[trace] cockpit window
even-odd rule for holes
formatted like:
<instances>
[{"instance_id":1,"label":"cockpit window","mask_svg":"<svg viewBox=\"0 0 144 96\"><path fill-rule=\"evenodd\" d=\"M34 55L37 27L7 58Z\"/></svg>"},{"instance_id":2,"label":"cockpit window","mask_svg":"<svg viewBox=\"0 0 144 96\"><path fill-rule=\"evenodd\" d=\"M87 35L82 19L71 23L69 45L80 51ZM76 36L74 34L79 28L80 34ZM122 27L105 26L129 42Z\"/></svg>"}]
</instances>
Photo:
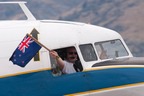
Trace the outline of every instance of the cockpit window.
<instances>
[{"instance_id":1,"label":"cockpit window","mask_svg":"<svg viewBox=\"0 0 144 96\"><path fill-rule=\"evenodd\" d=\"M123 45L120 40L110 40L112 41L103 42L95 43L95 46L98 53L100 59L117 58L115 57L118 57L127 56L128 54L128 53Z\"/></svg>"},{"instance_id":2,"label":"cockpit window","mask_svg":"<svg viewBox=\"0 0 144 96\"><path fill-rule=\"evenodd\" d=\"M53 50L54 53L52 54L56 53L58 54L58 58L56 57L55 59L53 55L49 54L50 55L51 69L53 76L59 76L63 74L69 74L83 71L83 67L79 58L78 52L77 51L75 47L73 46L69 46L71 47L62 48ZM58 62L58 61L60 58L61 60Z\"/></svg>"},{"instance_id":3,"label":"cockpit window","mask_svg":"<svg viewBox=\"0 0 144 96\"><path fill-rule=\"evenodd\" d=\"M92 61L97 60L97 57L93 47L92 44L83 44L85 45L81 45L79 46L83 57L85 61Z\"/></svg>"}]
</instances>

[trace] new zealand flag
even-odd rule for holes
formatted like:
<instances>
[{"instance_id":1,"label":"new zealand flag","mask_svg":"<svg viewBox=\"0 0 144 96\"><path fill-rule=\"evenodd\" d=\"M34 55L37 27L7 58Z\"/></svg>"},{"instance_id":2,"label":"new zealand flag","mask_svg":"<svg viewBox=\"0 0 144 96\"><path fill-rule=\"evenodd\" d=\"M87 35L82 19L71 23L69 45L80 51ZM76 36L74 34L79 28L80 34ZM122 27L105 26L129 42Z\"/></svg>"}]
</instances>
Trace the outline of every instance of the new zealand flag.
<instances>
[{"instance_id":1,"label":"new zealand flag","mask_svg":"<svg viewBox=\"0 0 144 96\"><path fill-rule=\"evenodd\" d=\"M22 67L25 67L27 64L36 54L41 48L41 46L36 43L32 38L27 35L26 35L22 41L18 46L12 55L9 60L13 62L13 64L15 64Z\"/></svg>"}]
</instances>

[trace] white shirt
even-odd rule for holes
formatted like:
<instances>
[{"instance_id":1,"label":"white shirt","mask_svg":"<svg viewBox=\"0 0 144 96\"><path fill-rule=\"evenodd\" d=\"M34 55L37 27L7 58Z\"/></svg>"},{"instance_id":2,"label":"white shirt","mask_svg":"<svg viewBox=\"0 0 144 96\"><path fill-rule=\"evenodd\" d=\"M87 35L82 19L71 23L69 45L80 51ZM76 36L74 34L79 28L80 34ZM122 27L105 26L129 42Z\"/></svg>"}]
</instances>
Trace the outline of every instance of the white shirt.
<instances>
[{"instance_id":1,"label":"white shirt","mask_svg":"<svg viewBox=\"0 0 144 96\"><path fill-rule=\"evenodd\" d=\"M73 66L73 63L66 61L64 61L64 67L62 71L62 72L66 74L75 73L76 72Z\"/></svg>"}]
</instances>

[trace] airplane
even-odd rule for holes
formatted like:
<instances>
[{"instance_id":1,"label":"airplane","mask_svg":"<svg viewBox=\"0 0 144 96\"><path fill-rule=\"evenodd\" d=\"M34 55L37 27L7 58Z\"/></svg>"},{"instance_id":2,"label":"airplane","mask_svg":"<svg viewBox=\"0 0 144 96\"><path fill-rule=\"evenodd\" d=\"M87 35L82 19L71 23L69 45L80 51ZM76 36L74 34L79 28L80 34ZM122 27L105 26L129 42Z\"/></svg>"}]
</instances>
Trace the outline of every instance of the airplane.
<instances>
[{"instance_id":1,"label":"airplane","mask_svg":"<svg viewBox=\"0 0 144 96\"><path fill-rule=\"evenodd\" d=\"M144 93L144 57L134 57L125 42L121 35L117 32L113 30L94 25L78 22L67 21L55 20L37 20L32 14L26 5L26 1L16 1L12 2L0 2L0 6L3 5L19 5L22 10L26 16L27 20L0 20L0 83L0 96L142 96ZM28 64L24 67L17 66L17 65L12 63L9 59L16 48L23 38L27 33L30 34L42 44L45 45L39 51ZM69 47L74 47L76 50L80 61L75 64L79 65L77 67L80 71L75 73L69 74L62 74L57 65L55 61L50 55L47 49L54 50L58 52L60 56L63 56L63 50Z\"/></svg>"}]
</instances>

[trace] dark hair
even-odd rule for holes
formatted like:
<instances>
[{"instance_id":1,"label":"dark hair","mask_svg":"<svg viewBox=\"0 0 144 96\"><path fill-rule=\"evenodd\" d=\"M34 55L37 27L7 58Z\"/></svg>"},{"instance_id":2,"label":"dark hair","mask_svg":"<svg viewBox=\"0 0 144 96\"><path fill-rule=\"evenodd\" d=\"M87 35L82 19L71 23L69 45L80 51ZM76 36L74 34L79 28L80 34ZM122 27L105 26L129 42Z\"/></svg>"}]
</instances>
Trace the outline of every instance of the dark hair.
<instances>
[{"instance_id":1,"label":"dark hair","mask_svg":"<svg viewBox=\"0 0 144 96\"><path fill-rule=\"evenodd\" d=\"M67 58L67 53L68 49L72 48L76 48L74 47L67 47L66 49L65 47L63 53L64 51L64 59Z\"/></svg>"},{"instance_id":2,"label":"dark hair","mask_svg":"<svg viewBox=\"0 0 144 96\"><path fill-rule=\"evenodd\" d=\"M70 47L68 47L60 49L54 50L57 51L60 57L64 60L66 57L67 59L67 50L70 48L76 48L72 46Z\"/></svg>"}]
</instances>

